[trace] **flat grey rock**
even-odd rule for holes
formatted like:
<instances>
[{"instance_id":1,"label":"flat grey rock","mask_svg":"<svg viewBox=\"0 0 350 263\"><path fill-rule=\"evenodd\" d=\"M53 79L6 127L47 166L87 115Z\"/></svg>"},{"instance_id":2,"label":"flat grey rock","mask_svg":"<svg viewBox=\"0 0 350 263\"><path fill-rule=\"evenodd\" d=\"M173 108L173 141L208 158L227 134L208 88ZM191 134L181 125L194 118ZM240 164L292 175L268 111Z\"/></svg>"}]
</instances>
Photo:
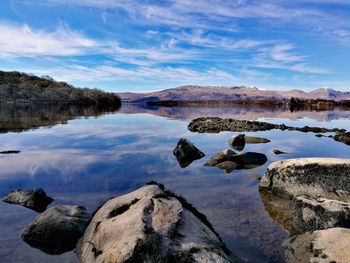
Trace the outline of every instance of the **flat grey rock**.
<instances>
[{"instance_id":1,"label":"flat grey rock","mask_svg":"<svg viewBox=\"0 0 350 263\"><path fill-rule=\"evenodd\" d=\"M260 183L260 189L265 190L274 194L290 198L302 195L308 195L315 198L322 197L335 200L346 201L346 202L350 201L350 159L330 158L301 158L297 159L289 159L275 162L269 165L265 174Z\"/></svg>"},{"instance_id":2,"label":"flat grey rock","mask_svg":"<svg viewBox=\"0 0 350 263\"><path fill-rule=\"evenodd\" d=\"M298 236L290 238L283 243L283 246L285 250L285 257L286 263L349 263L350 255L350 229L344 228L331 228L324 230L320 230L312 232L307 232Z\"/></svg>"},{"instance_id":3,"label":"flat grey rock","mask_svg":"<svg viewBox=\"0 0 350 263\"><path fill-rule=\"evenodd\" d=\"M11 191L10 191L7 196L5 196L2 200L7 203L11 204L15 204L23 206L38 212L42 212L46 210L47 206L54 201L54 199L46 195L45 191L41 189L31 190L16 189Z\"/></svg>"},{"instance_id":4,"label":"flat grey rock","mask_svg":"<svg viewBox=\"0 0 350 263\"><path fill-rule=\"evenodd\" d=\"M91 218L91 214L87 212L85 208L80 206L61 205L50 208L39 216L29 225L22 231L22 239L31 246L49 254L60 254L74 249L79 239L83 234Z\"/></svg>"},{"instance_id":5,"label":"flat grey rock","mask_svg":"<svg viewBox=\"0 0 350 263\"><path fill-rule=\"evenodd\" d=\"M350 227L350 204L336 200L332 200L324 198L312 198L308 196L300 196L293 198L292 205L293 223L296 228L301 231L311 231L330 228L335 227Z\"/></svg>"}]
</instances>

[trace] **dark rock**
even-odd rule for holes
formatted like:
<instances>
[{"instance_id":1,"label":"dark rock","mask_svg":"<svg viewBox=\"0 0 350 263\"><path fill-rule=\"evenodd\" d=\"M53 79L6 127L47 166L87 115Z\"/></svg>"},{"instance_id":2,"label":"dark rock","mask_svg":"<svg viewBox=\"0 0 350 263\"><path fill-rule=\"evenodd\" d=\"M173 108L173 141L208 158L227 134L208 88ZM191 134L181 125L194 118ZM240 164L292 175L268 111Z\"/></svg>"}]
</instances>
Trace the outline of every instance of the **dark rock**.
<instances>
[{"instance_id":1,"label":"dark rock","mask_svg":"<svg viewBox=\"0 0 350 263\"><path fill-rule=\"evenodd\" d=\"M21 152L18 150L9 150L7 151L1 151L0 154L17 154Z\"/></svg>"},{"instance_id":2,"label":"dark rock","mask_svg":"<svg viewBox=\"0 0 350 263\"><path fill-rule=\"evenodd\" d=\"M312 198L308 196L300 196L293 198L292 204L293 222L294 226L299 230L304 232L330 228L335 227L350 227L350 204L336 200L332 200L324 198Z\"/></svg>"},{"instance_id":3,"label":"dark rock","mask_svg":"<svg viewBox=\"0 0 350 263\"><path fill-rule=\"evenodd\" d=\"M180 167L184 168L191 164L194 160L200 159L206 155L192 144L192 143L185 139L181 138L177 144L176 148L173 151L173 153L177 159L179 163Z\"/></svg>"},{"instance_id":4,"label":"dark rock","mask_svg":"<svg viewBox=\"0 0 350 263\"><path fill-rule=\"evenodd\" d=\"M282 154L286 154L286 152L281 151L277 149L275 149L273 150L274 154L278 155Z\"/></svg>"},{"instance_id":5,"label":"dark rock","mask_svg":"<svg viewBox=\"0 0 350 263\"><path fill-rule=\"evenodd\" d=\"M228 160L239 164L244 166L253 165L262 165L266 163L267 162L267 158L265 154L253 152L245 152L247 153L243 153L231 156L228 156Z\"/></svg>"},{"instance_id":6,"label":"dark rock","mask_svg":"<svg viewBox=\"0 0 350 263\"><path fill-rule=\"evenodd\" d=\"M335 140L345 143L345 144L350 145L350 133L343 129L334 128L332 129L317 127L308 127L310 126L298 127L288 126L284 124L275 124L264 122L242 120L228 119L224 119L217 117L203 117L192 120L188 127L191 132L208 133L217 133L223 131L245 132L252 131L265 131L274 129L293 131L319 133L317 134L333 132L337 133L334 137Z\"/></svg>"},{"instance_id":7,"label":"dark rock","mask_svg":"<svg viewBox=\"0 0 350 263\"><path fill-rule=\"evenodd\" d=\"M350 132L341 132L337 133L334 137L334 140L342 142L348 145L350 145Z\"/></svg>"},{"instance_id":8,"label":"dark rock","mask_svg":"<svg viewBox=\"0 0 350 263\"><path fill-rule=\"evenodd\" d=\"M240 135L235 135L231 137L228 141L229 146L236 150L241 151L244 149L245 145L245 135L243 134L238 134Z\"/></svg>"},{"instance_id":9,"label":"dark rock","mask_svg":"<svg viewBox=\"0 0 350 263\"><path fill-rule=\"evenodd\" d=\"M26 227L22 233L22 239L31 246L49 254L60 254L74 249L79 239L83 234L91 218L91 214L87 212L85 208L80 206L65 206L55 206L50 208L35 219L31 224Z\"/></svg>"},{"instance_id":10,"label":"dark rock","mask_svg":"<svg viewBox=\"0 0 350 263\"><path fill-rule=\"evenodd\" d=\"M274 129L276 125L264 122L248 121L244 120L224 119L217 117L203 117L192 120L188 127L188 129L193 132L206 133L204 132L215 133L225 131L233 131L237 132L250 131L254 131L269 130Z\"/></svg>"},{"instance_id":11,"label":"dark rock","mask_svg":"<svg viewBox=\"0 0 350 263\"><path fill-rule=\"evenodd\" d=\"M46 210L47 206L55 200L47 196L45 192L41 189L31 190L26 190L16 189L11 191L10 191L8 195L7 196L3 198L3 201L10 204L15 204L23 206L31 209L38 212L42 212Z\"/></svg>"}]
</instances>

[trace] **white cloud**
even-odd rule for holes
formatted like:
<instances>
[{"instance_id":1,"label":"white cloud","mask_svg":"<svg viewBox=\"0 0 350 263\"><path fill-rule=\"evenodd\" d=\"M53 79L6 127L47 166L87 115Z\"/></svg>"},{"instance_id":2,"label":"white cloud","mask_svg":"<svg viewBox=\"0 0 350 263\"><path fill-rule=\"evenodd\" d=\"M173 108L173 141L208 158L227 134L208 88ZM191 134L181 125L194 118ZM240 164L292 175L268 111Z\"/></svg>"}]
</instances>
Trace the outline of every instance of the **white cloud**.
<instances>
[{"instance_id":1,"label":"white cloud","mask_svg":"<svg viewBox=\"0 0 350 263\"><path fill-rule=\"evenodd\" d=\"M0 30L1 34L0 43L0 56L5 57L22 57L45 56L65 56L80 55L90 53L99 53L101 50L107 48L91 38L84 37L81 33L70 30L67 26L61 26L52 32L41 30L36 30L25 24L23 25L0 23Z\"/></svg>"},{"instance_id":2,"label":"white cloud","mask_svg":"<svg viewBox=\"0 0 350 263\"><path fill-rule=\"evenodd\" d=\"M251 61L247 62L248 66L255 68L276 69L281 69L303 73L316 74L328 74L329 72L328 70L323 68L310 66L306 61L306 58L303 56L296 55L294 51L294 46L288 43L280 43L270 47L260 49L258 54Z\"/></svg>"},{"instance_id":3,"label":"white cloud","mask_svg":"<svg viewBox=\"0 0 350 263\"><path fill-rule=\"evenodd\" d=\"M192 69L181 67L166 67L162 68L148 67L141 67L130 69L112 66L106 66L86 67L78 65L71 65L64 67L48 68L40 69L36 68L28 69L23 69L24 72L31 73L38 75L48 75L57 80L68 81L81 81L83 75L85 82L97 81L124 80L138 80L159 82L160 81L169 81L193 83L199 83L197 82L205 83L205 81L221 81L225 80L229 83L236 78L230 73L213 68L208 69L204 71L197 71Z\"/></svg>"}]
</instances>

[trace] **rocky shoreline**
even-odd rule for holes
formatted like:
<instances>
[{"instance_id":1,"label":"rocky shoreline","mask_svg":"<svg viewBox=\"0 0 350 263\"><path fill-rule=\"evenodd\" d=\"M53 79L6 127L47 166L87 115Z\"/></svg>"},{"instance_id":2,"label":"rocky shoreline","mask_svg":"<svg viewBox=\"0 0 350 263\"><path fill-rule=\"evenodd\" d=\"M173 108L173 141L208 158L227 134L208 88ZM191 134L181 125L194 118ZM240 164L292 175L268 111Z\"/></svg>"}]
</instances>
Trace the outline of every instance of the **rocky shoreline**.
<instances>
[{"instance_id":1,"label":"rocky shoreline","mask_svg":"<svg viewBox=\"0 0 350 263\"><path fill-rule=\"evenodd\" d=\"M345 144L350 145L350 132L348 132L344 129L340 129L336 128L331 129L318 127L308 127L310 126L298 127L288 126L284 124L276 124L265 122L242 120L237 120L229 118L224 119L217 117L203 117L192 120L188 126L188 130L192 132L205 133L218 133L224 131L242 132L257 131L266 131L276 129L284 131L291 131L310 132L318 134L327 133L335 133L334 135L330 135L334 140L339 141Z\"/></svg>"},{"instance_id":2,"label":"rocky shoreline","mask_svg":"<svg viewBox=\"0 0 350 263\"><path fill-rule=\"evenodd\" d=\"M348 262L350 247L350 177L350 159L328 158L300 158L280 161L270 164L265 174L260 183L260 191L264 192L268 195L275 195L283 198L292 200L290 207L293 227L301 234L294 235L283 243L285 251L285 259L287 263L298 262L312 262L316 263L331 262L336 262L343 263Z\"/></svg>"},{"instance_id":3,"label":"rocky shoreline","mask_svg":"<svg viewBox=\"0 0 350 263\"><path fill-rule=\"evenodd\" d=\"M12 204L17 204L41 213L22 231L22 239L31 246L49 254L55 255L75 250L79 263L107 262L199 262L247 262L234 254L228 249L207 218L185 199L168 190L162 184L152 181L147 185L127 194L110 199L91 214L84 207L77 205L57 205L47 208L54 200L41 189L33 190L25 190L17 189L10 192L2 201ZM270 164L262 178L258 176L260 195L266 210L274 220L286 230L290 236L283 244L286 263L302 262L323 263L346 263L349 257L350 243L350 159L330 158L301 158L281 160ZM227 139L230 148L217 153L202 164L208 167L216 167L229 174L235 170L255 168L268 162L265 153L243 152L246 144L270 144L270 139L236 134ZM172 153L183 170L194 161L198 162L206 155L187 139L181 138ZM275 124L233 120L239 130L248 129L257 130L263 128L272 130ZM339 129L328 129L313 127L303 127L299 131L347 133ZM211 121L201 120L208 125L202 127L211 127ZM273 153L278 154L287 153L274 149ZM278 125L286 130L290 130L288 126Z\"/></svg>"}]
</instances>

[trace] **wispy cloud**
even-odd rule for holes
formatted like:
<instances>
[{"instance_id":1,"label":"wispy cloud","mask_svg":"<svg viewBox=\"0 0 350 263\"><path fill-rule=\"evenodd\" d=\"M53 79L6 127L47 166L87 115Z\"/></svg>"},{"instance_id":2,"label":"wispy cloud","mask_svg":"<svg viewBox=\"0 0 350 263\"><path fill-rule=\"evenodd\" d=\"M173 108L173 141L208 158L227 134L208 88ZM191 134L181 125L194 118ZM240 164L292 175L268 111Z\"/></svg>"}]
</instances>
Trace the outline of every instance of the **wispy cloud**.
<instances>
[{"instance_id":1,"label":"wispy cloud","mask_svg":"<svg viewBox=\"0 0 350 263\"><path fill-rule=\"evenodd\" d=\"M317 4L349 5L349 2L345 0L322 0L318 1L314 0L300 0L289 2L278 0L261 1L255 0L250 1L244 0L235 0L231 1L219 0L197 1L182 0L156 1L138 1L134 0L126 1L100 0L101 1L85 0L47 0L36 2L47 5L63 5L93 7L104 9L119 9L128 13L131 19L142 24L149 23L147 24L176 26L182 28L211 29L217 29L231 31L245 30L239 24L240 19L252 19L269 20L277 25L284 26L280 23L291 23L295 26L299 26L311 29L317 32L321 32L330 37L336 38L340 40L345 40L342 34L338 35L333 33L339 31L349 31L349 19L347 15L341 16L332 14L315 6Z\"/></svg>"},{"instance_id":2,"label":"wispy cloud","mask_svg":"<svg viewBox=\"0 0 350 263\"><path fill-rule=\"evenodd\" d=\"M97 53L106 48L98 42L92 39L83 36L81 33L74 31L63 25L59 26L55 31L40 30L34 29L25 24L21 25L4 23L0 23L1 38L0 39L0 56L5 57L21 57L44 56L64 56L81 55L89 53Z\"/></svg>"},{"instance_id":3,"label":"wispy cloud","mask_svg":"<svg viewBox=\"0 0 350 263\"><path fill-rule=\"evenodd\" d=\"M8 11L12 15L0 17L0 61L2 69L23 69L27 72L49 75L61 80L83 83L98 83L98 81L135 81L151 83L194 84L209 82L227 82L246 85L257 85L262 82L273 85L312 79L325 80L332 75L334 79L339 79L338 72L344 82L348 78L345 69L348 62L344 60L349 54L350 35L349 2L344 0L298 0L294 1L272 0L261 1L255 0L210 0L206 1L180 0L151 1L147 0L98 0L12 0ZM53 14L53 18L45 16L35 19L28 15L32 11ZM72 12L78 14L74 18ZM341 67L337 60L342 61Z\"/></svg>"},{"instance_id":4,"label":"wispy cloud","mask_svg":"<svg viewBox=\"0 0 350 263\"><path fill-rule=\"evenodd\" d=\"M70 66L51 68L31 68L23 69L23 71L32 73L38 75L49 75L58 80L67 81L79 81L84 75L84 81L94 81L98 80L100 81L123 80L141 80L145 81L158 82L163 80L192 83L197 83L199 82L204 83L207 81L220 81L225 80L229 83L235 79L235 76L227 72L213 68L201 71L197 71L189 68L179 67L167 67L163 68L145 67L140 67L133 69L129 69L113 66L105 66L87 67L79 65L70 65Z\"/></svg>"},{"instance_id":5,"label":"wispy cloud","mask_svg":"<svg viewBox=\"0 0 350 263\"><path fill-rule=\"evenodd\" d=\"M323 68L310 66L306 61L306 56L295 55L295 48L292 44L281 43L267 48L261 48L258 54L254 57L252 61L247 63L252 67L258 68L273 69L280 69L298 72L302 73L323 74L329 73L328 70Z\"/></svg>"}]
</instances>

